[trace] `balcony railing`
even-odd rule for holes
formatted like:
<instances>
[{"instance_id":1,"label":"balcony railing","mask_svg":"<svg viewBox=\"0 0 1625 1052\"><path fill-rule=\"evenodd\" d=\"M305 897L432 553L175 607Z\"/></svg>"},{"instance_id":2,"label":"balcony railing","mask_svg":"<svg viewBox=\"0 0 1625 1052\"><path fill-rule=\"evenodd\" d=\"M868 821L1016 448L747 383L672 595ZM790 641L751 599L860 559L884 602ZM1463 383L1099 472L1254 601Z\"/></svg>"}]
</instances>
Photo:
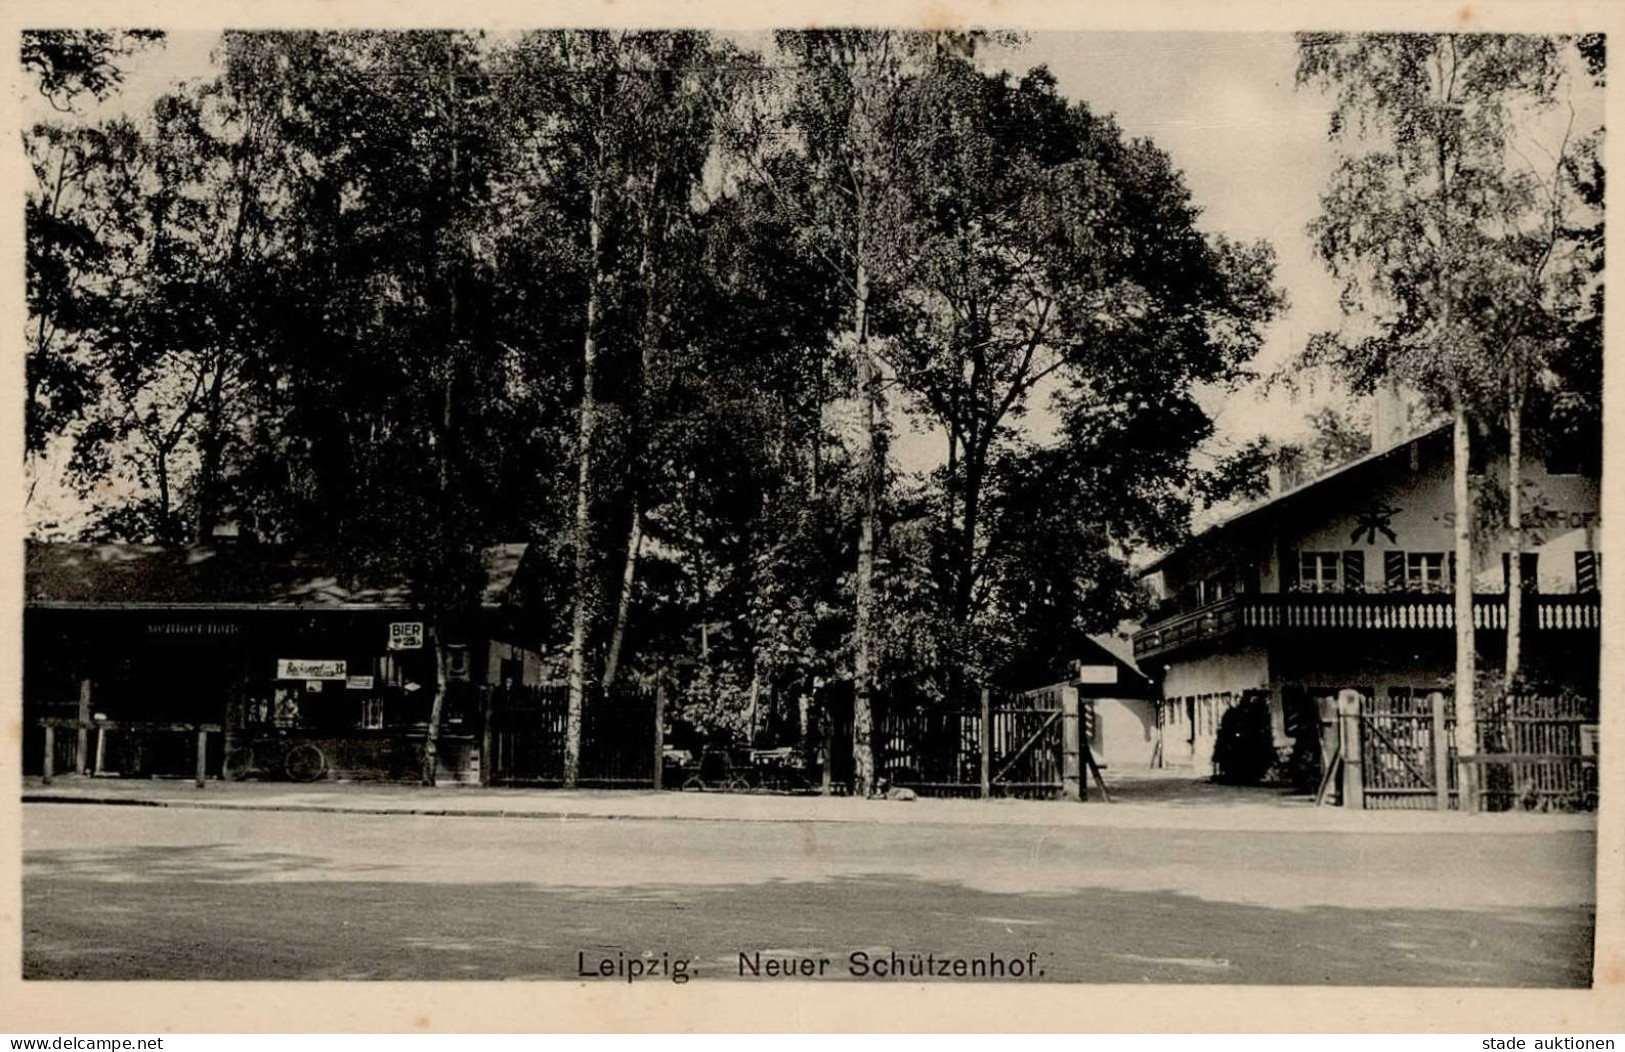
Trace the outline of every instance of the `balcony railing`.
<instances>
[{"instance_id":1,"label":"balcony railing","mask_svg":"<svg viewBox=\"0 0 1625 1052\"><path fill-rule=\"evenodd\" d=\"M1297 593L1235 596L1152 623L1134 636L1135 658L1153 657L1240 632L1263 633L1334 630L1367 631L1395 630L1408 631L1452 630L1455 626L1454 597L1446 594L1373 593ZM1601 625L1598 593L1561 595L1531 595L1526 608L1525 628L1544 631L1596 630ZM1507 617L1506 595L1475 595L1473 603L1473 625L1480 630L1505 630Z\"/></svg>"}]
</instances>

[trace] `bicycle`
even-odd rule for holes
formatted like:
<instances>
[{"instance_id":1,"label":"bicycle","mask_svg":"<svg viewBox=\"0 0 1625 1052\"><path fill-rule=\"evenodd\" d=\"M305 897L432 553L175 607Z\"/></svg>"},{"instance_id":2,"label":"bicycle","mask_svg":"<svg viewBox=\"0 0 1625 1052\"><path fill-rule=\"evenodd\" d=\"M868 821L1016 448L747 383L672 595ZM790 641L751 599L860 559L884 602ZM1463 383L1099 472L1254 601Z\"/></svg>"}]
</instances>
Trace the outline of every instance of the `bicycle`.
<instances>
[{"instance_id":1,"label":"bicycle","mask_svg":"<svg viewBox=\"0 0 1625 1052\"><path fill-rule=\"evenodd\" d=\"M294 782L307 783L315 781L325 774L328 766L326 754L317 746L309 742L292 742L279 738L264 738L253 740L232 750L224 759L223 776L234 781L242 781L252 776L273 777L279 772Z\"/></svg>"}]
</instances>

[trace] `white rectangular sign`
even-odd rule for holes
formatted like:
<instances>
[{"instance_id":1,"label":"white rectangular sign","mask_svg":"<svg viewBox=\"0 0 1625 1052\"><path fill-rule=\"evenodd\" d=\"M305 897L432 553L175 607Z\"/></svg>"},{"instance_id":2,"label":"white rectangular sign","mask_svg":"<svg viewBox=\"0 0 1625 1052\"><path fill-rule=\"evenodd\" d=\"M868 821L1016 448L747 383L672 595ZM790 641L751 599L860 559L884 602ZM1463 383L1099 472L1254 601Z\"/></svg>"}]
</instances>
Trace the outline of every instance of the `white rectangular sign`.
<instances>
[{"instance_id":1,"label":"white rectangular sign","mask_svg":"<svg viewBox=\"0 0 1625 1052\"><path fill-rule=\"evenodd\" d=\"M390 624L389 629L388 649L392 650L413 649L421 649L423 645L423 624L419 622L397 622Z\"/></svg>"},{"instance_id":2,"label":"white rectangular sign","mask_svg":"<svg viewBox=\"0 0 1625 1052\"><path fill-rule=\"evenodd\" d=\"M345 660L277 659L277 679L322 680L335 680L344 681L347 677L347 664Z\"/></svg>"},{"instance_id":3,"label":"white rectangular sign","mask_svg":"<svg viewBox=\"0 0 1625 1052\"><path fill-rule=\"evenodd\" d=\"M347 689L356 690L371 690L374 686L374 677L371 675L349 675L346 682Z\"/></svg>"},{"instance_id":4,"label":"white rectangular sign","mask_svg":"<svg viewBox=\"0 0 1625 1052\"><path fill-rule=\"evenodd\" d=\"M1118 680L1116 666L1108 665L1079 665L1077 682L1085 684L1115 684Z\"/></svg>"}]
</instances>

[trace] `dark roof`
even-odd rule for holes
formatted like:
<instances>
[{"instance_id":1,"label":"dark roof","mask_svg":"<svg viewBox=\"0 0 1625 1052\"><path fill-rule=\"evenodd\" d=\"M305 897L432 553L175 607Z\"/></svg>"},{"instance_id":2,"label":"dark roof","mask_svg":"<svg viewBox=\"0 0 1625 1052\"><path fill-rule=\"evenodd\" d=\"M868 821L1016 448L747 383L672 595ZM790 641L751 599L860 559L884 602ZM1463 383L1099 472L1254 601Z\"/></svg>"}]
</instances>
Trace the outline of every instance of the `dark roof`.
<instances>
[{"instance_id":1,"label":"dark roof","mask_svg":"<svg viewBox=\"0 0 1625 1052\"><path fill-rule=\"evenodd\" d=\"M1119 668L1118 686L1131 696L1159 697L1155 683L1139 667L1133 658L1132 641L1123 637L1110 634L1090 634L1085 641L1094 648L1094 654L1080 653L1078 657L1080 664L1112 663Z\"/></svg>"},{"instance_id":2,"label":"dark roof","mask_svg":"<svg viewBox=\"0 0 1625 1052\"><path fill-rule=\"evenodd\" d=\"M1199 531L1183 544L1158 556L1139 571L1142 576L1153 573L1171 558L1182 552L1205 544L1231 532L1244 523L1250 523L1263 513L1289 505L1335 481L1344 480L1360 470L1441 432L1451 426L1448 422L1437 424L1409 437L1350 461L1297 487L1274 494L1238 510Z\"/></svg>"},{"instance_id":3,"label":"dark roof","mask_svg":"<svg viewBox=\"0 0 1625 1052\"><path fill-rule=\"evenodd\" d=\"M179 547L117 543L52 543L28 541L25 558L25 606L40 608L182 608L367 610L414 608L409 586L404 579L369 578L333 558L295 552L277 546L256 544ZM527 545L513 544L488 548L483 555L488 577L481 602L492 607L504 604Z\"/></svg>"}]
</instances>

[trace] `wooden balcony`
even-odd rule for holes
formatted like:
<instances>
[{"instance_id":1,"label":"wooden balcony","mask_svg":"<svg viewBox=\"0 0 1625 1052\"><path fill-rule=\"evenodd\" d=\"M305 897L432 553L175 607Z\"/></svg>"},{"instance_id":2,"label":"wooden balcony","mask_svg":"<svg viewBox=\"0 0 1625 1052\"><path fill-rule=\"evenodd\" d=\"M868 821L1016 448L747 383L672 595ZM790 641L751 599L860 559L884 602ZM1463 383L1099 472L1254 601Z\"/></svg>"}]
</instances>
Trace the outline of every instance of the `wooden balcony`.
<instances>
[{"instance_id":1,"label":"wooden balcony","mask_svg":"<svg viewBox=\"0 0 1625 1052\"><path fill-rule=\"evenodd\" d=\"M1336 631L1449 631L1455 628L1454 597L1446 594L1376 593L1235 595L1231 597L1151 623L1134 636L1135 659L1152 658L1241 633L1261 642L1281 633ZM1600 626L1599 593L1530 595L1525 617L1526 631L1596 631ZM1507 610L1505 594L1475 595L1472 612L1475 628L1488 631L1505 630Z\"/></svg>"}]
</instances>

